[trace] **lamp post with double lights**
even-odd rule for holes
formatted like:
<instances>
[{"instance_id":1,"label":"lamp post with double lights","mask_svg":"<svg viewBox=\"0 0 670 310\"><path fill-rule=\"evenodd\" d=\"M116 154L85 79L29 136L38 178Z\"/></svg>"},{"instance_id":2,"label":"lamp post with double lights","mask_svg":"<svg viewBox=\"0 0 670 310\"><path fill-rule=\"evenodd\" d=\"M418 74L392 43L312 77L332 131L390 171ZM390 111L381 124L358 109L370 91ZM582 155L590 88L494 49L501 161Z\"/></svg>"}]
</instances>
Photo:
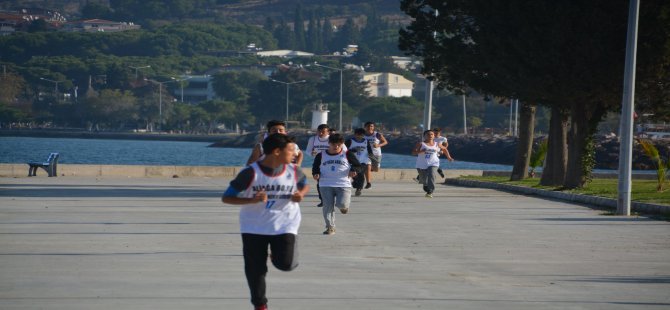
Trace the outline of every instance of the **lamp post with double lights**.
<instances>
[{"instance_id":1,"label":"lamp post with double lights","mask_svg":"<svg viewBox=\"0 0 670 310\"><path fill-rule=\"evenodd\" d=\"M159 130L162 130L163 119L162 112L162 85L168 83L174 82L174 80L169 80L161 82L155 80L149 79L144 79L147 81L155 83L159 85L159 120L160 118L159 125Z\"/></svg>"},{"instance_id":2,"label":"lamp post with double lights","mask_svg":"<svg viewBox=\"0 0 670 310\"><path fill-rule=\"evenodd\" d=\"M130 68L135 70L135 80L139 79L138 78L138 70L141 69L150 68L151 66L149 65L145 65L147 66L127 66Z\"/></svg>"},{"instance_id":3,"label":"lamp post with double lights","mask_svg":"<svg viewBox=\"0 0 670 310\"><path fill-rule=\"evenodd\" d=\"M340 132L343 132L342 122L343 108L343 73L344 69L340 68L338 68L322 65L315 62L314 65L320 67L322 67L334 70L338 70L340 73L340 83L339 104L339 126L338 128Z\"/></svg>"},{"instance_id":4,"label":"lamp post with double lights","mask_svg":"<svg viewBox=\"0 0 670 310\"><path fill-rule=\"evenodd\" d=\"M286 121L288 124L289 114L289 86L292 84L305 83L306 81L307 80L303 80L292 82L287 82L279 81L274 79L270 79L270 81L278 83L285 84L286 86Z\"/></svg>"},{"instance_id":5,"label":"lamp post with double lights","mask_svg":"<svg viewBox=\"0 0 670 310\"><path fill-rule=\"evenodd\" d=\"M55 84L54 91L54 95L58 100L58 83L64 82L62 81L57 81L49 79L42 77L39 79L42 80L54 83Z\"/></svg>"}]
</instances>

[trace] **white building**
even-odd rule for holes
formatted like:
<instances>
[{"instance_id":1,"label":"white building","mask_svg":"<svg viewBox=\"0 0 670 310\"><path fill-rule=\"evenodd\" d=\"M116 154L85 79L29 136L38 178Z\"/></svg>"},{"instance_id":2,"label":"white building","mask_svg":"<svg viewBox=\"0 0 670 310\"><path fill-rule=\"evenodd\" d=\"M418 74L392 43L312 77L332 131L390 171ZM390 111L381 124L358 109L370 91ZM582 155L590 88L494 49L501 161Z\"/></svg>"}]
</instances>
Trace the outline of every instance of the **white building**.
<instances>
[{"instance_id":1,"label":"white building","mask_svg":"<svg viewBox=\"0 0 670 310\"><path fill-rule=\"evenodd\" d=\"M132 23L122 22L117 22L99 19L91 19L87 20L83 20L68 22L63 25L63 31L72 32L115 32L131 30L140 29L140 26Z\"/></svg>"},{"instance_id":2,"label":"white building","mask_svg":"<svg viewBox=\"0 0 670 310\"><path fill-rule=\"evenodd\" d=\"M271 51L262 51L256 52L256 55L263 57L282 57L286 58L301 57L312 57L316 54L301 51L285 50L273 50Z\"/></svg>"},{"instance_id":3,"label":"white building","mask_svg":"<svg viewBox=\"0 0 670 310\"><path fill-rule=\"evenodd\" d=\"M365 72L362 77L363 81L369 82L366 89L371 97L411 97L414 83L400 75L386 72L382 73L369 72Z\"/></svg>"}]
</instances>

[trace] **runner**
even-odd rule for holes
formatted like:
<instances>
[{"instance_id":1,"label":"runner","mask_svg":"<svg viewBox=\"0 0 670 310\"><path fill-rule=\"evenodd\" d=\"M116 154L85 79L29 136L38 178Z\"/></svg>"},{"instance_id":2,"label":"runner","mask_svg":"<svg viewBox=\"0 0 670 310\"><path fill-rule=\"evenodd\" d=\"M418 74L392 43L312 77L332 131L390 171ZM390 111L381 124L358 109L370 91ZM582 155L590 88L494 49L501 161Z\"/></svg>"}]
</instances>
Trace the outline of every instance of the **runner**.
<instances>
[{"instance_id":1,"label":"runner","mask_svg":"<svg viewBox=\"0 0 670 310\"><path fill-rule=\"evenodd\" d=\"M285 122L276 120L270 120L266 125L267 131L264 135L263 140L269 135L276 133L287 135ZM262 159L263 155L264 157L263 150L262 141L255 145L246 163L247 166L251 165L252 163ZM303 154L300 150L298 145L294 143L294 157L292 161L295 164L299 167L301 166L303 159Z\"/></svg>"},{"instance_id":2,"label":"runner","mask_svg":"<svg viewBox=\"0 0 670 310\"><path fill-rule=\"evenodd\" d=\"M330 135L330 130L327 124L322 124L317 127L317 134L309 138L305 151L312 156L315 156L322 151L327 150L329 146L328 139ZM319 183L317 179L317 190L319 198L319 203L316 207L323 207L323 202Z\"/></svg>"},{"instance_id":3,"label":"runner","mask_svg":"<svg viewBox=\"0 0 670 310\"><path fill-rule=\"evenodd\" d=\"M266 285L265 278L267 273L268 245L271 251L270 260L277 269L289 272L298 266L297 255L297 235L301 220L299 203L309 190L305 176L299 167L290 163L294 155L294 140L283 134L276 133L269 136L263 141L264 158L243 169L230 183L222 198L223 203L241 205L239 216L243 247L244 267L252 302L256 310L267 310Z\"/></svg>"},{"instance_id":4,"label":"runner","mask_svg":"<svg viewBox=\"0 0 670 310\"><path fill-rule=\"evenodd\" d=\"M438 155L440 151L447 152L446 148L434 141L435 133L431 130L426 130L423 134L424 139L423 142L418 142L412 150L413 155L417 156L416 163L416 168L419 173L419 181L423 186L423 190L426 192L425 197L432 198L435 187L435 173L440 163Z\"/></svg>"},{"instance_id":5,"label":"runner","mask_svg":"<svg viewBox=\"0 0 670 310\"><path fill-rule=\"evenodd\" d=\"M365 132L364 138L369 142L371 148L371 152L369 153L370 163L368 170L364 173L367 181L365 188L367 189L371 187L371 172L379 172L382 156L382 152L380 148L388 144L387 140L385 139L383 135L375 130L375 124L372 122L367 122L364 124Z\"/></svg>"},{"instance_id":6,"label":"runner","mask_svg":"<svg viewBox=\"0 0 670 310\"><path fill-rule=\"evenodd\" d=\"M370 159L368 155L371 151L370 146L367 141L364 137L366 131L362 128L358 128L354 130L354 137L346 141L345 145L350 151L355 154L362 167L360 171L367 172L369 168ZM362 190L365 184L365 173L358 173L353 179L352 185L355 190L355 196L359 196L362 194Z\"/></svg>"},{"instance_id":7,"label":"runner","mask_svg":"<svg viewBox=\"0 0 670 310\"><path fill-rule=\"evenodd\" d=\"M329 137L329 148L316 155L312 168L312 172L313 178L321 183L321 188L324 202L323 209L323 215L326 226L326 230L322 234L331 235L335 233L335 219L334 210L336 206L342 214L347 214L349 210L351 198L351 184L350 177L355 177L360 171L361 166L356 157L352 152L347 152L343 150L344 139L341 134L334 134Z\"/></svg>"}]
</instances>

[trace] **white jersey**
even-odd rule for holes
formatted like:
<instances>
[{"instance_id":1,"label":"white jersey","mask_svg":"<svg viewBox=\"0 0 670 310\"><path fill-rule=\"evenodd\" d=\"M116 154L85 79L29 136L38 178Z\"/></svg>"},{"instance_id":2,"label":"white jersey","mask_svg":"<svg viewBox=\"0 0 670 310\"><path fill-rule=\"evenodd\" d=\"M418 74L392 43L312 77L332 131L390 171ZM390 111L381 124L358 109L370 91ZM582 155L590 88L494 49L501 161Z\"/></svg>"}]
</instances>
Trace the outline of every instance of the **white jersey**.
<instances>
[{"instance_id":1,"label":"white jersey","mask_svg":"<svg viewBox=\"0 0 670 310\"><path fill-rule=\"evenodd\" d=\"M429 167L435 167L433 166L439 167L440 162L438 157L440 149L435 141L432 146L427 145L425 142L421 142L421 146L420 151L424 151L426 153L421 153L417 155L416 164L416 169L426 169Z\"/></svg>"},{"instance_id":2,"label":"white jersey","mask_svg":"<svg viewBox=\"0 0 670 310\"><path fill-rule=\"evenodd\" d=\"M363 141L359 142L354 139L351 139L350 151L355 153L356 157L361 164L369 164L370 162L367 149L368 144L367 140L363 139Z\"/></svg>"},{"instance_id":3,"label":"white jersey","mask_svg":"<svg viewBox=\"0 0 670 310\"><path fill-rule=\"evenodd\" d=\"M298 191L297 184L297 167L292 164L285 165L284 171L280 174L276 176L271 176L264 174L256 161L249 166L254 169L254 176L249 187L238 195L238 197L245 198L253 198L256 193L264 189L268 196L267 202L261 202L241 206L239 215L240 227L241 233L248 233L264 235L275 235L288 233L297 234L301 219L301 214L298 203L290 200L294 192Z\"/></svg>"},{"instance_id":4,"label":"white jersey","mask_svg":"<svg viewBox=\"0 0 670 310\"><path fill-rule=\"evenodd\" d=\"M351 181L348 176L351 168L351 165L347 159L346 153L343 149L339 154L331 155L324 151L321 152L321 159L319 183L320 187L351 187Z\"/></svg>"},{"instance_id":5,"label":"white jersey","mask_svg":"<svg viewBox=\"0 0 670 310\"><path fill-rule=\"evenodd\" d=\"M329 144L328 140L329 136L322 138L317 135L318 136L312 136L309 140L305 152L314 156L322 151L327 150L329 146Z\"/></svg>"},{"instance_id":6,"label":"white jersey","mask_svg":"<svg viewBox=\"0 0 670 310\"><path fill-rule=\"evenodd\" d=\"M379 133L375 130L372 135L364 135L364 137L368 142L369 143L372 150L372 155L378 156L382 156L381 147L374 147L373 144L378 144L382 141L378 138Z\"/></svg>"}]
</instances>

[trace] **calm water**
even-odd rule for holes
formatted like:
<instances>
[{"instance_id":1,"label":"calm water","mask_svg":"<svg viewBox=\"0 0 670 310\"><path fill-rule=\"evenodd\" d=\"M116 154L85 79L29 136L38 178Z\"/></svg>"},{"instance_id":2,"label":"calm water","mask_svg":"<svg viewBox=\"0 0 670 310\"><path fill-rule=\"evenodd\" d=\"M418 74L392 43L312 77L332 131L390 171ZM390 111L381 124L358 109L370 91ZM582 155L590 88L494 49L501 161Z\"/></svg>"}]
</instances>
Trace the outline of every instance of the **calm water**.
<instances>
[{"instance_id":1,"label":"calm water","mask_svg":"<svg viewBox=\"0 0 670 310\"><path fill-rule=\"evenodd\" d=\"M50 152L60 152L59 163L68 164L111 164L134 165L167 165L190 166L240 166L244 165L252 149L232 148L209 148L210 143L204 142L155 141L135 140L84 139L60 138L0 137L0 163L25 163L29 161L40 161L46 159ZM511 166L503 165L474 163L458 161L449 163L445 159L442 164L442 168L453 169L475 169L511 171ZM398 155L385 153L382 162L382 168L395 168L414 169L415 157L407 155ZM303 167L311 167L312 157L307 155L303 162Z\"/></svg>"}]
</instances>

